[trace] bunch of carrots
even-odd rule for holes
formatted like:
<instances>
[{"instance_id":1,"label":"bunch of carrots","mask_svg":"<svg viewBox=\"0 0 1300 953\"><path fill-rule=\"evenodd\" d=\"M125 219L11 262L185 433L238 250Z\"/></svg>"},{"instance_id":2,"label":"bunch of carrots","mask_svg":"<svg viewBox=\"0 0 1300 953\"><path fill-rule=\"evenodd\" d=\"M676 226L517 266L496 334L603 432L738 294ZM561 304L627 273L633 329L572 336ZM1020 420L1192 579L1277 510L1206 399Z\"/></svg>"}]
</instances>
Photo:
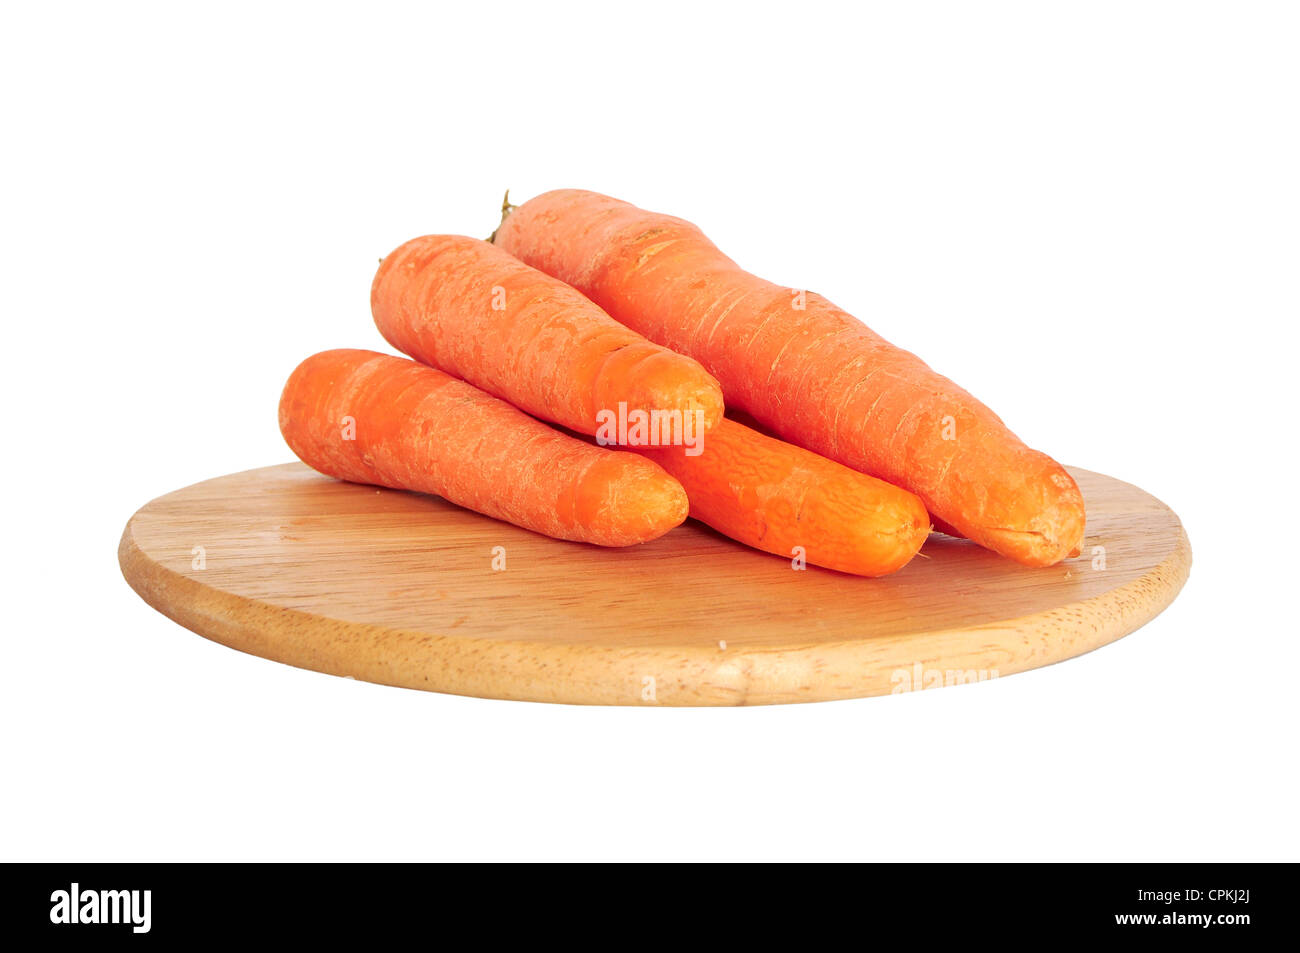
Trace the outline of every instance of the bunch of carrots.
<instances>
[{"instance_id":1,"label":"bunch of carrots","mask_svg":"<svg viewBox=\"0 0 1300 953\"><path fill-rule=\"evenodd\" d=\"M775 285L743 271L690 223L591 192L561 189L509 207L491 240L441 235L413 238L382 259L371 289L373 320L386 340L414 361L365 350L333 350L311 356L293 372L280 399L279 424L289 447L312 468L338 479L437 494L461 506L553 537L607 546L625 546L657 539L691 516L751 547L848 573L876 577L899 570L917 554L932 528L968 539L1028 566L1048 566L1079 552L1086 518L1081 493L1062 465L1019 441L994 413L966 392L820 296ZM763 431L723 415L737 410Z\"/></svg>"}]
</instances>

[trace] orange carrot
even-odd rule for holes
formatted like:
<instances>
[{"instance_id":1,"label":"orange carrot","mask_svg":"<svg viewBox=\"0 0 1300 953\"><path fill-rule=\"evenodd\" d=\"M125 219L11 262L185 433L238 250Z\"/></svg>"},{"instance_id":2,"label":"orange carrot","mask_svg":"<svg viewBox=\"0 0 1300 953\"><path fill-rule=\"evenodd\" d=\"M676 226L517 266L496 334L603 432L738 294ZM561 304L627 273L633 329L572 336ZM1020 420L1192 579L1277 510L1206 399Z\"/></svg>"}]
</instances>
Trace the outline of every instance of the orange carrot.
<instances>
[{"instance_id":1,"label":"orange carrot","mask_svg":"<svg viewBox=\"0 0 1300 953\"><path fill-rule=\"evenodd\" d=\"M918 552L928 535L931 520L919 498L906 491L791 444L764 435L725 417L703 442L702 452L694 456L677 447L636 451L659 464L682 483L690 503L690 515L726 535L755 548L789 558L802 555L806 562L843 572L866 576L882 576L900 569Z\"/></svg>"},{"instance_id":2,"label":"orange carrot","mask_svg":"<svg viewBox=\"0 0 1300 953\"><path fill-rule=\"evenodd\" d=\"M696 361L655 344L617 322L573 288L527 266L489 242L460 236L441 235L421 237L405 243L383 260L372 284L372 314L381 333L393 346L416 359L462 379L537 416L585 434L600 434L601 424L623 411L630 416L660 413L699 434L714 426L724 410L719 384ZM683 442L683 430L677 425L669 434L647 431L648 446Z\"/></svg>"},{"instance_id":3,"label":"orange carrot","mask_svg":"<svg viewBox=\"0 0 1300 953\"><path fill-rule=\"evenodd\" d=\"M512 210L496 233L495 242L530 265L572 284L620 321L654 341L697 358L720 381L728 404L743 410L782 438L918 494L935 519L982 545L1029 565L1051 565L1080 548L1085 518L1083 499L1074 481L1059 463L1021 443L992 411L910 353L893 346L820 295L774 285L741 270L690 223L591 192L566 190L546 193Z\"/></svg>"},{"instance_id":4,"label":"orange carrot","mask_svg":"<svg viewBox=\"0 0 1300 953\"><path fill-rule=\"evenodd\" d=\"M553 537L610 546L622 546L652 540L683 522L689 506L680 484L655 464L633 454L602 449L556 431L473 386L415 362L370 351L343 349L322 352L305 360L292 374L280 399L279 418L282 434L293 452L314 469L339 479L436 494L464 507Z\"/></svg>"}]
</instances>

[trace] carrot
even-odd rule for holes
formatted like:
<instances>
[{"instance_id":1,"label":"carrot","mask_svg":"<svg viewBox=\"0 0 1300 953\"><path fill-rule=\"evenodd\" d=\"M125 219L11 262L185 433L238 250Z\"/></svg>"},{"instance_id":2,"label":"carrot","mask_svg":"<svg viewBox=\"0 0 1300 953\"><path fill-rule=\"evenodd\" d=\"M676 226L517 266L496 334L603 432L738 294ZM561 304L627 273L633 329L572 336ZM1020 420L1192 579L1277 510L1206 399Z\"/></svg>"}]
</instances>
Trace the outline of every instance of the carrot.
<instances>
[{"instance_id":1,"label":"carrot","mask_svg":"<svg viewBox=\"0 0 1300 953\"><path fill-rule=\"evenodd\" d=\"M725 417L703 442L702 452L694 456L680 448L638 449L638 453L659 464L684 485L690 504L690 515L730 537L755 548L786 557L802 555L806 562L843 572L878 577L899 570L918 552L928 535L931 520L919 498L906 491L791 444L764 435Z\"/></svg>"},{"instance_id":2,"label":"carrot","mask_svg":"<svg viewBox=\"0 0 1300 953\"><path fill-rule=\"evenodd\" d=\"M572 284L620 321L654 341L697 358L720 381L728 405L743 410L782 438L916 493L938 522L989 548L1028 565L1050 565L1079 550L1085 523L1084 501L1074 481L1060 464L1021 443L991 410L911 354L892 345L821 296L772 284L741 270L690 223L591 192L564 189L537 197L512 210L495 235L496 243L529 264Z\"/></svg>"},{"instance_id":3,"label":"carrot","mask_svg":"<svg viewBox=\"0 0 1300 953\"><path fill-rule=\"evenodd\" d=\"M723 414L720 385L695 360L669 351L616 322L574 288L529 267L488 242L461 236L435 235L410 240L383 259L372 284L371 301L375 323L389 343L410 356L464 380L535 415L582 433L614 438L616 431L600 429L602 424L659 413L666 426L630 431L650 445L680 444L709 430Z\"/></svg>"},{"instance_id":4,"label":"carrot","mask_svg":"<svg viewBox=\"0 0 1300 953\"><path fill-rule=\"evenodd\" d=\"M655 464L633 454L602 449L556 431L469 384L411 361L370 351L343 349L322 352L305 360L290 376L278 407L281 432L293 452L312 468L338 479L436 494L463 507L554 537L612 547L650 541L683 522L689 506L680 484Z\"/></svg>"}]
</instances>

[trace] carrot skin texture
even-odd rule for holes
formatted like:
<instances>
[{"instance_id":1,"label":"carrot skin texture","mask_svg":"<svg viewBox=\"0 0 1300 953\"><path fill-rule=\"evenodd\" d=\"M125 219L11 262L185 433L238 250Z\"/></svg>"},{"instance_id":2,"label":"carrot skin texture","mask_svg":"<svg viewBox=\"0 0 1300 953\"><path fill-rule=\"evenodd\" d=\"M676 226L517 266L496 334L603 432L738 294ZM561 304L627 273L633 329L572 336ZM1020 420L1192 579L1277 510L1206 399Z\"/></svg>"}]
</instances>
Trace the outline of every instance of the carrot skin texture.
<instances>
[{"instance_id":1,"label":"carrot skin texture","mask_svg":"<svg viewBox=\"0 0 1300 953\"><path fill-rule=\"evenodd\" d=\"M279 405L280 430L293 452L312 468L337 479L435 494L466 508L556 538L615 547L650 541L684 521L689 506L681 485L658 466L635 455L599 448L558 432L471 385L413 361L365 350L341 349L318 353L301 363L288 380Z\"/></svg>"},{"instance_id":2,"label":"carrot skin texture","mask_svg":"<svg viewBox=\"0 0 1300 953\"><path fill-rule=\"evenodd\" d=\"M705 432L723 416L723 400L719 384L697 361L657 345L617 322L572 287L530 267L488 242L463 236L433 235L409 240L381 261L372 286L371 301L375 324L388 342L413 358L466 381L530 413L582 433L596 434L600 410L617 414L620 401L631 410L698 412Z\"/></svg>"},{"instance_id":3,"label":"carrot skin texture","mask_svg":"<svg viewBox=\"0 0 1300 953\"><path fill-rule=\"evenodd\" d=\"M913 494L804 449L760 433L725 417L703 442L700 455L688 456L683 448L639 449L635 451L659 464L684 486L690 503L690 515L731 538L764 551L792 559L798 546L807 562L843 572L872 577L887 575L905 566L926 541L931 523L921 500Z\"/></svg>"},{"instance_id":4,"label":"carrot skin texture","mask_svg":"<svg viewBox=\"0 0 1300 953\"><path fill-rule=\"evenodd\" d=\"M986 547L1030 566L1051 565L1079 550L1085 526L1084 502L1073 478L1053 459L1024 445L991 410L910 353L893 346L822 296L772 284L741 270L690 222L646 211L612 198L576 189L545 193L512 210L497 232L495 242L530 265L571 283L620 321L661 344L697 358L720 381L728 405L741 410L784 439L918 494L935 520Z\"/></svg>"}]
</instances>

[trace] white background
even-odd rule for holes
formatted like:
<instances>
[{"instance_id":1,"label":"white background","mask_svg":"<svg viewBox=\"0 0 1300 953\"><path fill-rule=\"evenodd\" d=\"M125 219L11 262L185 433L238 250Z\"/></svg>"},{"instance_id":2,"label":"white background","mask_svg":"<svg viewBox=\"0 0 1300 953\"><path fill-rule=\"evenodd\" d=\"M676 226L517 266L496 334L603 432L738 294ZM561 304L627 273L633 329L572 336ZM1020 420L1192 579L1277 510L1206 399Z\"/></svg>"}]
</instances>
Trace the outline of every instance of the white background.
<instances>
[{"instance_id":1,"label":"white background","mask_svg":"<svg viewBox=\"0 0 1300 953\"><path fill-rule=\"evenodd\" d=\"M0 27L4 488L3 690L0 694L0 855L5 859L793 858L1300 859L1296 814L1295 446L1300 439L1294 373L1300 254L1300 29L1287 4L691 4L223 4L214 6L7 4ZM693 220L746 268L777 281L822 292L987 401L1033 446L1152 491L1182 515L1196 553L1191 582L1168 612L1131 637L1075 661L983 685L842 703L743 710L585 709L437 696L332 678L244 656L187 632L146 607L121 580L114 553L125 520L150 498L214 475L288 460L274 412L283 378L307 353L334 346L384 347L368 316L368 287L378 257L425 232L490 233L507 185L517 201L555 187L587 187Z\"/></svg>"}]
</instances>

